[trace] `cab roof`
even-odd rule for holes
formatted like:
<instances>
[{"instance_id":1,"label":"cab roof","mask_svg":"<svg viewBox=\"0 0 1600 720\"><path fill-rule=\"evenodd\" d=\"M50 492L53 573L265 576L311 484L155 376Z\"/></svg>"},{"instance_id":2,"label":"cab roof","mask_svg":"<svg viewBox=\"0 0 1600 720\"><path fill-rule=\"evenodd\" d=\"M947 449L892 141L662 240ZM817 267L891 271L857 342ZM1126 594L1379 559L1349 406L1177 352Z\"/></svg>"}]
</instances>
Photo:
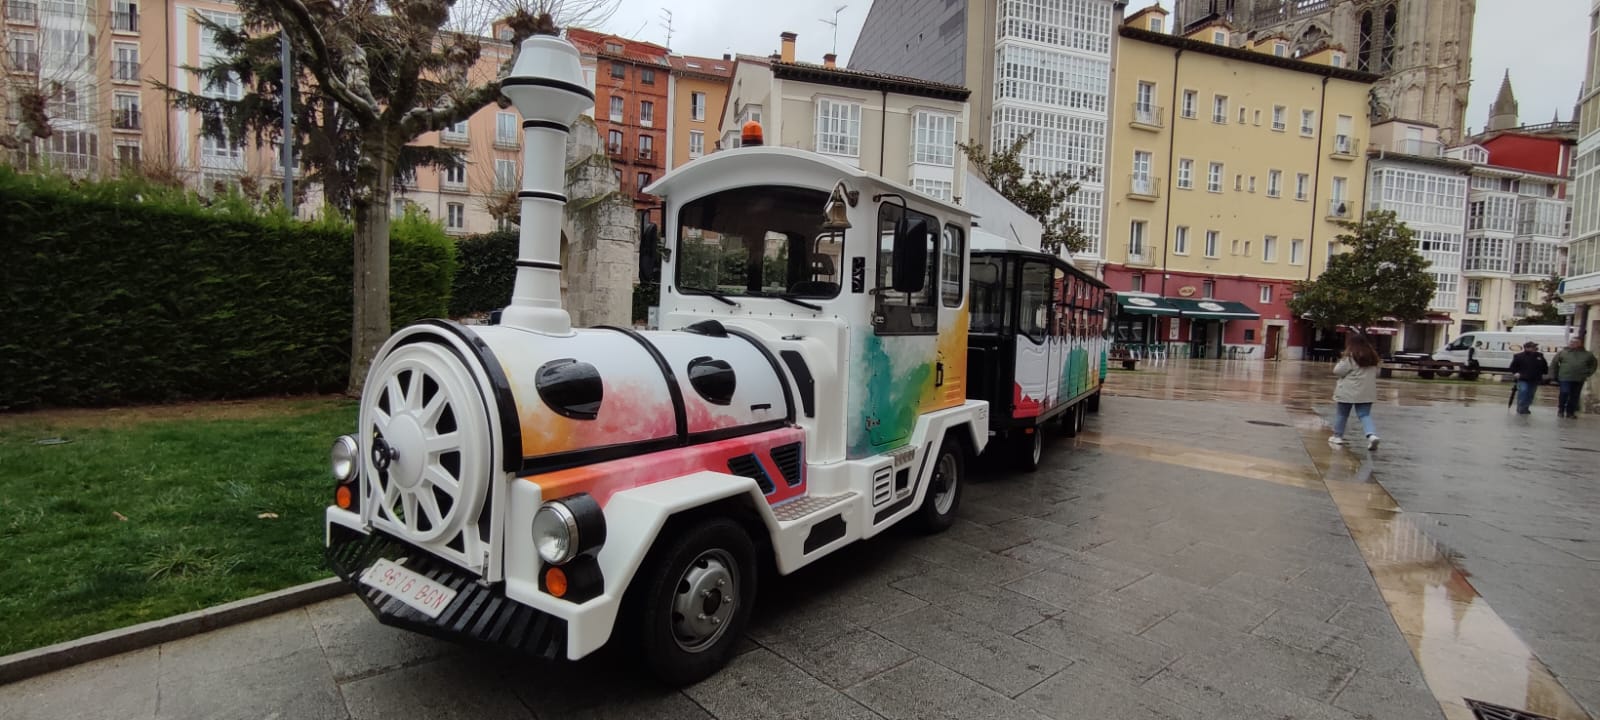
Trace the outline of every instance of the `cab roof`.
<instances>
[{"instance_id":1,"label":"cab roof","mask_svg":"<svg viewBox=\"0 0 1600 720\"><path fill-rule=\"evenodd\" d=\"M977 216L969 208L932 197L859 168L850 166L814 152L784 147L763 146L722 150L692 161L671 171L642 190L646 194L669 197L675 194L697 195L697 187L725 186L729 178L750 178L745 184L756 184L758 180L772 184L780 184L807 176L835 178L823 190L829 190L836 180L847 180L851 190L859 190L864 200L882 192L896 193L942 210L945 215L970 219Z\"/></svg>"}]
</instances>

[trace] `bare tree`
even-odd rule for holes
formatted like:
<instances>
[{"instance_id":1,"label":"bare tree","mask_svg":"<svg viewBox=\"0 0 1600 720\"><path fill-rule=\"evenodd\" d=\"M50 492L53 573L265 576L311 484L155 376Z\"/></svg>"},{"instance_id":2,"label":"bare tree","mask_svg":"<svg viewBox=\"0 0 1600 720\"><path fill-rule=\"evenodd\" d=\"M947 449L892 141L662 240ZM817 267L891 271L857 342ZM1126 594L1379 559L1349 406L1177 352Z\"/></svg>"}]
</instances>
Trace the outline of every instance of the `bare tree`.
<instances>
[{"instance_id":1,"label":"bare tree","mask_svg":"<svg viewBox=\"0 0 1600 720\"><path fill-rule=\"evenodd\" d=\"M11 152L16 165L27 168L54 162L55 169L79 173L94 173L103 158L111 156L111 146L101 144L102 131L118 119L114 107L100 104L98 60L108 49L98 42L119 22L132 22L130 12L102 12L92 0L53 3L47 7L36 0L7 0L5 18L19 20L29 26L0 23L0 101L10 130L0 134L0 147ZM85 20L59 24L40 21L43 16L82 16Z\"/></svg>"},{"instance_id":2,"label":"bare tree","mask_svg":"<svg viewBox=\"0 0 1600 720\"><path fill-rule=\"evenodd\" d=\"M617 0L522 0L511 6L492 2L459 5L450 0L240 0L246 25L282 27L288 34L301 66L313 77L318 92L354 126L359 152L353 171L351 212L354 222L354 304L349 392L358 394L377 349L390 333L389 272L389 228L395 180L403 149L420 136L462 122L490 104L504 103L499 84L514 61L522 40L536 33L557 33L557 22L576 24L601 22L615 10ZM484 71L485 45L509 41L504 60L492 71ZM487 41L482 34L494 18L495 37Z\"/></svg>"}]
</instances>

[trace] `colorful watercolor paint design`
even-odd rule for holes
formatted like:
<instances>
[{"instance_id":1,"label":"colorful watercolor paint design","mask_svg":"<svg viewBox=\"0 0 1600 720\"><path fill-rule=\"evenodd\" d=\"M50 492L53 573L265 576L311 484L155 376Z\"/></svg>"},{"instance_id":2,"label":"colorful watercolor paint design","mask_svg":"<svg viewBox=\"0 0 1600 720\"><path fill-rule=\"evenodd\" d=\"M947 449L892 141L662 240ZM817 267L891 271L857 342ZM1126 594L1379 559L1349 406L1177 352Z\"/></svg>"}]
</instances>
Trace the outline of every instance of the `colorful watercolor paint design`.
<instances>
[{"instance_id":1,"label":"colorful watercolor paint design","mask_svg":"<svg viewBox=\"0 0 1600 720\"><path fill-rule=\"evenodd\" d=\"M544 498L558 498L581 492L590 493L603 508L615 493L702 471L730 473L729 461L737 457L754 454L775 489L765 497L771 505L805 494L805 464L800 462L801 482L790 487L771 456L773 448L804 441L804 430L787 428L758 434L621 459L522 478L539 486Z\"/></svg>"},{"instance_id":2,"label":"colorful watercolor paint design","mask_svg":"<svg viewBox=\"0 0 1600 720\"><path fill-rule=\"evenodd\" d=\"M869 328L855 331L850 338L855 361L851 363L849 394L850 402L857 410L848 419L847 433L849 440L847 456L852 459L874 455L904 444L921 414L962 404L965 400L967 333L970 321L969 311L964 307L954 312L946 313L938 336L879 336Z\"/></svg>"},{"instance_id":3,"label":"colorful watercolor paint design","mask_svg":"<svg viewBox=\"0 0 1600 720\"><path fill-rule=\"evenodd\" d=\"M1098 338L1052 338L1043 345L1037 345L1024 337L1018 337L1012 411L1013 418L1037 417L1064 402L1069 402L1093 391L1101 385L1105 371L1104 339ZM1094 372L1090 360L1098 356L1100 369Z\"/></svg>"}]
</instances>

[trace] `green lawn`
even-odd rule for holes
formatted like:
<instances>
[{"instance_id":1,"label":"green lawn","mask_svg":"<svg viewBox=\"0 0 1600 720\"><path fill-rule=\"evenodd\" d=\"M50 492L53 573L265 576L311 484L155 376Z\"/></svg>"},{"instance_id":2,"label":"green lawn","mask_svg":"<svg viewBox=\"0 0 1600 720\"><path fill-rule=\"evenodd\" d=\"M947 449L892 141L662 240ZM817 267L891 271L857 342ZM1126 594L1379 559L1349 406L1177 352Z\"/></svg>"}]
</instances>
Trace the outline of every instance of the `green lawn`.
<instances>
[{"instance_id":1,"label":"green lawn","mask_svg":"<svg viewBox=\"0 0 1600 720\"><path fill-rule=\"evenodd\" d=\"M78 411L0 416L0 619L0 656L230 601L328 576L321 557L323 509L332 497L326 456L333 437L353 430L356 404L344 399L310 398L128 410ZM36 440L59 437L70 440L64 444L41 445Z\"/></svg>"}]
</instances>

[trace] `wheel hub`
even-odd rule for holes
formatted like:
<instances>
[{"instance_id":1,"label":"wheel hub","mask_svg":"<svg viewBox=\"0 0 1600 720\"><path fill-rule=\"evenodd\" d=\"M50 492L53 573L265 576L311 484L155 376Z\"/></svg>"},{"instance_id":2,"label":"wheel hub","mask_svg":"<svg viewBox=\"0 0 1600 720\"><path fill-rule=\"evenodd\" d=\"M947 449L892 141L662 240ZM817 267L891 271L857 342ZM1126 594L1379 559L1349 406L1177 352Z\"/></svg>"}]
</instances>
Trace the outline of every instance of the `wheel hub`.
<instances>
[{"instance_id":1,"label":"wheel hub","mask_svg":"<svg viewBox=\"0 0 1600 720\"><path fill-rule=\"evenodd\" d=\"M726 630L737 604L736 580L731 557L721 550L707 550L691 563L679 580L673 606L675 639L681 648L690 652L698 652L715 643Z\"/></svg>"},{"instance_id":2,"label":"wheel hub","mask_svg":"<svg viewBox=\"0 0 1600 720\"><path fill-rule=\"evenodd\" d=\"M955 493L954 483L956 479L954 458L947 454L942 454L935 466L931 487L937 490L934 498L935 508L941 515L949 513L954 503Z\"/></svg>"},{"instance_id":3,"label":"wheel hub","mask_svg":"<svg viewBox=\"0 0 1600 720\"><path fill-rule=\"evenodd\" d=\"M385 436L390 448L401 448L416 449L424 446L425 434L415 418L408 414L394 416L385 431ZM391 454L388 471L391 479L401 486L408 489L415 488L421 481L426 463L422 453L412 452Z\"/></svg>"}]
</instances>

